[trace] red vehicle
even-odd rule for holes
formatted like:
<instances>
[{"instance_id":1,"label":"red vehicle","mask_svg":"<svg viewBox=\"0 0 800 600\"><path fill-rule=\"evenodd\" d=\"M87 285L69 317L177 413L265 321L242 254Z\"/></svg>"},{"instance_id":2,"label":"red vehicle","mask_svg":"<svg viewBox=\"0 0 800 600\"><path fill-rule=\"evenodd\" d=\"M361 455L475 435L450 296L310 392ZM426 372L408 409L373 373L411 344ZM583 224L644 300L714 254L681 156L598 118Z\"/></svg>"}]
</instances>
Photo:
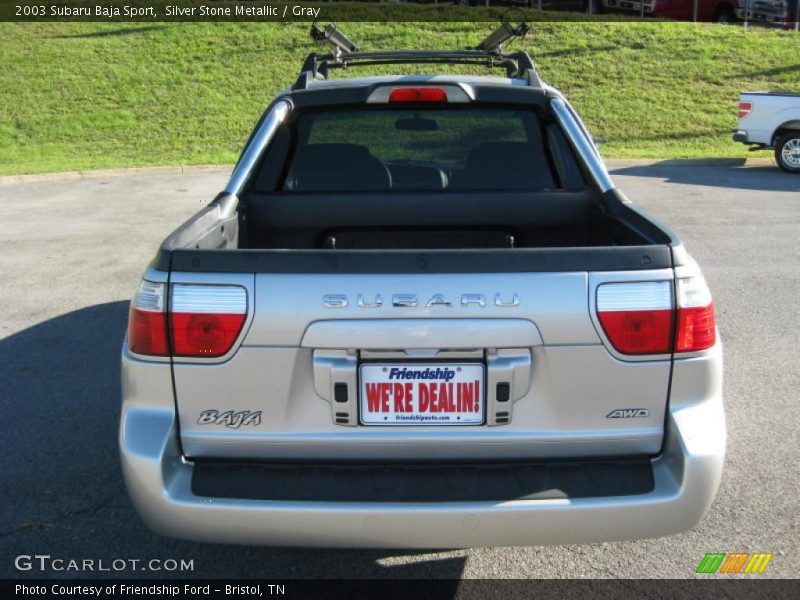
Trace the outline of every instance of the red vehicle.
<instances>
[{"instance_id":1,"label":"red vehicle","mask_svg":"<svg viewBox=\"0 0 800 600\"><path fill-rule=\"evenodd\" d=\"M695 0L643 0L644 8L644 14L657 17L685 21L695 20ZM739 7L739 0L696 0L697 21L729 23L737 19L736 12ZM640 13L642 9L640 1L636 0L589 0L596 9L592 12L600 12L604 9L628 12Z\"/></svg>"}]
</instances>

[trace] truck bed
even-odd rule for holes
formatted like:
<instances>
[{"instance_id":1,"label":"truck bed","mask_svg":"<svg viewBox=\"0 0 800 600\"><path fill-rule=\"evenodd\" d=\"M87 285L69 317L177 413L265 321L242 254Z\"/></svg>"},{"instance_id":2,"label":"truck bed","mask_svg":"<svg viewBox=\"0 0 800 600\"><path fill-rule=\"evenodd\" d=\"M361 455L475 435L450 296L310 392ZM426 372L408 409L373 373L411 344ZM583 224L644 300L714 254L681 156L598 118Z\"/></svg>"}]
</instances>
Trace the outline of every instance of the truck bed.
<instances>
[{"instance_id":1,"label":"truck bed","mask_svg":"<svg viewBox=\"0 0 800 600\"><path fill-rule=\"evenodd\" d=\"M187 271L232 272L466 272L478 268L495 272L581 270L635 270L673 267L677 248L679 261L682 249L671 232L628 201L619 190L614 189L600 196L587 191L505 195L491 198L491 211L486 209L485 195L449 197L427 194L387 199L372 195L336 199L307 196L293 196L290 205L277 195L255 195L240 201L234 196L223 194L165 239L153 264L159 268ZM419 210L426 210L425 225L418 225ZM367 209L368 205L385 207L379 211Z\"/></svg>"}]
</instances>

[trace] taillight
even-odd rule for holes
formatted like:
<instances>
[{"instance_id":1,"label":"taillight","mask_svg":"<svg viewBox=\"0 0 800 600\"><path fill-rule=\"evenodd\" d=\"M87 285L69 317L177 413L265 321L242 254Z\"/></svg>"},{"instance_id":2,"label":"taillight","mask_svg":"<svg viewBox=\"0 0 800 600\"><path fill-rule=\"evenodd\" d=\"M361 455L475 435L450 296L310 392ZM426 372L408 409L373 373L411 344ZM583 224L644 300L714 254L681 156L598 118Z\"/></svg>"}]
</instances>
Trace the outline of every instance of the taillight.
<instances>
[{"instance_id":1,"label":"taillight","mask_svg":"<svg viewBox=\"0 0 800 600\"><path fill-rule=\"evenodd\" d=\"M238 337L246 320L247 312L247 291L241 286L216 285L172 284L168 311L166 308L166 284L142 281L131 305L128 332L128 346L133 353L150 356L170 356L170 349L173 356L204 358L220 357L228 353Z\"/></svg>"},{"instance_id":2,"label":"taillight","mask_svg":"<svg viewBox=\"0 0 800 600\"><path fill-rule=\"evenodd\" d=\"M741 101L738 105L738 119L742 119L749 115L752 111L752 103L750 102Z\"/></svg>"},{"instance_id":3,"label":"taillight","mask_svg":"<svg viewBox=\"0 0 800 600\"><path fill-rule=\"evenodd\" d=\"M714 346L716 339L715 312L710 292L702 276L676 279L675 311L673 311L671 282L634 282L601 284L597 289L597 315L606 337L616 350L622 354L637 355L695 352L709 349Z\"/></svg>"},{"instance_id":4,"label":"taillight","mask_svg":"<svg viewBox=\"0 0 800 600\"><path fill-rule=\"evenodd\" d=\"M434 87L400 87L392 89L389 98L389 103L446 103L448 99L446 91L442 88Z\"/></svg>"},{"instance_id":5,"label":"taillight","mask_svg":"<svg viewBox=\"0 0 800 600\"><path fill-rule=\"evenodd\" d=\"M245 323L247 312L247 299L245 289L239 286L211 285L173 284L171 292L170 307L170 328L173 352L174 356L208 358L218 357L227 353L232 347Z\"/></svg>"},{"instance_id":6,"label":"taillight","mask_svg":"<svg viewBox=\"0 0 800 600\"><path fill-rule=\"evenodd\" d=\"M676 282L677 302L677 326L675 348L675 352L692 352L710 349L716 343L716 334L715 313L712 298L706 283L702 277L678 278Z\"/></svg>"},{"instance_id":7,"label":"taillight","mask_svg":"<svg viewBox=\"0 0 800 600\"><path fill-rule=\"evenodd\" d=\"M601 284L597 289L597 312L600 323L608 339L617 351L624 354L637 355L670 353L672 348L673 312L671 282L634 282Z\"/></svg>"},{"instance_id":8,"label":"taillight","mask_svg":"<svg viewBox=\"0 0 800 600\"><path fill-rule=\"evenodd\" d=\"M140 284L136 294L131 304L128 329L128 345L131 351L138 354L157 356L169 356L169 351L167 337L167 328L165 308L165 284L143 280Z\"/></svg>"}]
</instances>

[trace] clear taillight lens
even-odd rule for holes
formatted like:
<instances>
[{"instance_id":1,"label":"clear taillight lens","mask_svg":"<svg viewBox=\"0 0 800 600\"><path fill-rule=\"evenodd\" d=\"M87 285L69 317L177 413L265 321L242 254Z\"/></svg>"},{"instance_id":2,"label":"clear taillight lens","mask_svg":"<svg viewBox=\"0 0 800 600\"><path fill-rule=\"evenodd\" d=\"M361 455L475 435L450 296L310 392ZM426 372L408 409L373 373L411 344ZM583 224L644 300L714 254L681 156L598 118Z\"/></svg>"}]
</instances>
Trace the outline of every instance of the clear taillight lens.
<instances>
[{"instance_id":1,"label":"clear taillight lens","mask_svg":"<svg viewBox=\"0 0 800 600\"><path fill-rule=\"evenodd\" d=\"M138 354L156 356L169 356L165 307L165 284L143 280L140 285L132 302L129 315L128 336L128 345L131 351Z\"/></svg>"},{"instance_id":2,"label":"clear taillight lens","mask_svg":"<svg viewBox=\"0 0 800 600\"><path fill-rule=\"evenodd\" d=\"M702 277L681 278L676 281L677 301L677 326L675 352L692 352L710 349L716 343L716 334L715 313L712 298L706 283Z\"/></svg>"},{"instance_id":3,"label":"clear taillight lens","mask_svg":"<svg viewBox=\"0 0 800 600\"><path fill-rule=\"evenodd\" d=\"M638 282L601 284L597 290L597 314L605 335L618 352L631 355L662 354L668 353L672 351L673 309L671 282Z\"/></svg>"},{"instance_id":4,"label":"clear taillight lens","mask_svg":"<svg viewBox=\"0 0 800 600\"><path fill-rule=\"evenodd\" d=\"M212 358L222 356L229 352L239 335L245 322L247 313L247 298L245 289L240 286L173 284L170 305L170 325L173 355L184 357Z\"/></svg>"}]
</instances>

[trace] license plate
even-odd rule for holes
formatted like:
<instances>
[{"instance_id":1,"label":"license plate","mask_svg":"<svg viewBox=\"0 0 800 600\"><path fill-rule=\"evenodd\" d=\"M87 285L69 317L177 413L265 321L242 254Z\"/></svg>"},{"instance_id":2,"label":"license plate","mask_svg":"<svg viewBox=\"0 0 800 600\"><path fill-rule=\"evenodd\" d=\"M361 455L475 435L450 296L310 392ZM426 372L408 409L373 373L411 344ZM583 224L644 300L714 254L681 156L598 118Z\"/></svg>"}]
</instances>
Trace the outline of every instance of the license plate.
<instances>
[{"instance_id":1,"label":"license plate","mask_svg":"<svg viewBox=\"0 0 800 600\"><path fill-rule=\"evenodd\" d=\"M438 426L479 425L484 424L484 396L485 378L484 365L479 363L460 363L454 364L432 363L381 364L365 363L359 367L359 397L360 421L362 425L407 426L432 425Z\"/></svg>"}]
</instances>

